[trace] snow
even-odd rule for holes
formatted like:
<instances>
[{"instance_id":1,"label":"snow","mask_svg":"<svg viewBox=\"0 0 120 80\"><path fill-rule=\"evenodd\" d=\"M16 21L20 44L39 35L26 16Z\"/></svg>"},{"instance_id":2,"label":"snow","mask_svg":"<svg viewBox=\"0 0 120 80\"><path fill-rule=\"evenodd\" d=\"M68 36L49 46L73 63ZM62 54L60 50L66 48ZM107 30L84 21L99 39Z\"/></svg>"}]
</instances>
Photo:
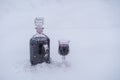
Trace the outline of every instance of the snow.
<instances>
[{"instance_id":1,"label":"snow","mask_svg":"<svg viewBox=\"0 0 120 80\"><path fill-rule=\"evenodd\" d=\"M0 0L0 37L1 35L0 42L1 46L0 47L0 80L120 80L120 43L120 11L119 0L82 0L15 0ZM44 33L50 38L51 42L51 54L52 62L50 65L43 63L44 64L39 64L35 66L30 66L29 57L30 56L29 49L29 41L31 37L35 34L34 18L38 16L45 18ZM70 40L70 52L68 56L66 56L65 66L62 62L61 56L58 53L58 40Z\"/></svg>"}]
</instances>

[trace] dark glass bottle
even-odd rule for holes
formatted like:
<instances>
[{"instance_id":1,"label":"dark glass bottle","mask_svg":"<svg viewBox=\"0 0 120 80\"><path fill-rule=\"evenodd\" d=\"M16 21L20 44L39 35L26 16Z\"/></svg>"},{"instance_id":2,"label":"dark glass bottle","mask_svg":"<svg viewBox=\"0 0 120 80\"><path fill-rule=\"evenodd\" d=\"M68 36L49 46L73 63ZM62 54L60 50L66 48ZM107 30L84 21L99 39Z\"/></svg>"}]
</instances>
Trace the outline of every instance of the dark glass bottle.
<instances>
[{"instance_id":1,"label":"dark glass bottle","mask_svg":"<svg viewBox=\"0 0 120 80\"><path fill-rule=\"evenodd\" d=\"M46 62L46 63L50 63L50 40L47 35L44 34L43 31L44 28L42 27L43 25L43 18L38 18L38 16L35 20L35 25L38 27L35 28L37 33L34 35L33 36L30 40L30 61L32 65L37 65L35 64Z\"/></svg>"}]
</instances>

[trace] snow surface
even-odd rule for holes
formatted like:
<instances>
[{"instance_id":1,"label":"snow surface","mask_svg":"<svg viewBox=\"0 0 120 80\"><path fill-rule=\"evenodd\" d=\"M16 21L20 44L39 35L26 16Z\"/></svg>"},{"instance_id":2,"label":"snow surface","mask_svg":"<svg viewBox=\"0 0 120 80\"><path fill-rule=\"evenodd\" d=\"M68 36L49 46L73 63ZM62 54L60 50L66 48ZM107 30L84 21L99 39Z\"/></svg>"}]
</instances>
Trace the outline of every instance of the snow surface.
<instances>
[{"instance_id":1,"label":"snow surface","mask_svg":"<svg viewBox=\"0 0 120 80\"><path fill-rule=\"evenodd\" d=\"M120 4L120 0L0 0L0 45L0 64L1 62L0 69L0 80L120 80ZM44 33L48 35L51 41L51 52L52 64L48 65L44 63L34 66L30 66L29 57L30 56L29 49L29 41L32 36L36 33L34 28L35 28L33 21L36 16L45 17L45 28ZM66 66L61 63L62 62L61 57L58 53L58 40L70 40L70 54L66 57L67 63L66 61Z\"/></svg>"}]
</instances>

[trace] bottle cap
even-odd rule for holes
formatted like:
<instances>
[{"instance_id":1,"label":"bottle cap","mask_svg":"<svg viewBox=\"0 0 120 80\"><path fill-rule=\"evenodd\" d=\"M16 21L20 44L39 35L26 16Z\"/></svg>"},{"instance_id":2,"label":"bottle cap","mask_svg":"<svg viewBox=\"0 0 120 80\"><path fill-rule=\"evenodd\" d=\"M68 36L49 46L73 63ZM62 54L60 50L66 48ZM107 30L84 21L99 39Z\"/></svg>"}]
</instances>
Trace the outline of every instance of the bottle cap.
<instances>
[{"instance_id":1,"label":"bottle cap","mask_svg":"<svg viewBox=\"0 0 120 80\"><path fill-rule=\"evenodd\" d=\"M43 24L44 26L44 18L42 17L36 17L34 21L36 28L40 28L44 29Z\"/></svg>"}]
</instances>

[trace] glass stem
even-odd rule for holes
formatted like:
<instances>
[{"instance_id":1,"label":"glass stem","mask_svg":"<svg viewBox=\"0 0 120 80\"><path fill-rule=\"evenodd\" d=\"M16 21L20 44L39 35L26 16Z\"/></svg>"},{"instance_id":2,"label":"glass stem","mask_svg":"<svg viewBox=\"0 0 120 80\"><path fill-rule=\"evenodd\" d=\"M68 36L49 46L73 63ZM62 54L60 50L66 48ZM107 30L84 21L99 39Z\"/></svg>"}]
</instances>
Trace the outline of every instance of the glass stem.
<instances>
[{"instance_id":1,"label":"glass stem","mask_svg":"<svg viewBox=\"0 0 120 80\"><path fill-rule=\"evenodd\" d=\"M62 56L62 61L64 64L65 60L65 56Z\"/></svg>"}]
</instances>

